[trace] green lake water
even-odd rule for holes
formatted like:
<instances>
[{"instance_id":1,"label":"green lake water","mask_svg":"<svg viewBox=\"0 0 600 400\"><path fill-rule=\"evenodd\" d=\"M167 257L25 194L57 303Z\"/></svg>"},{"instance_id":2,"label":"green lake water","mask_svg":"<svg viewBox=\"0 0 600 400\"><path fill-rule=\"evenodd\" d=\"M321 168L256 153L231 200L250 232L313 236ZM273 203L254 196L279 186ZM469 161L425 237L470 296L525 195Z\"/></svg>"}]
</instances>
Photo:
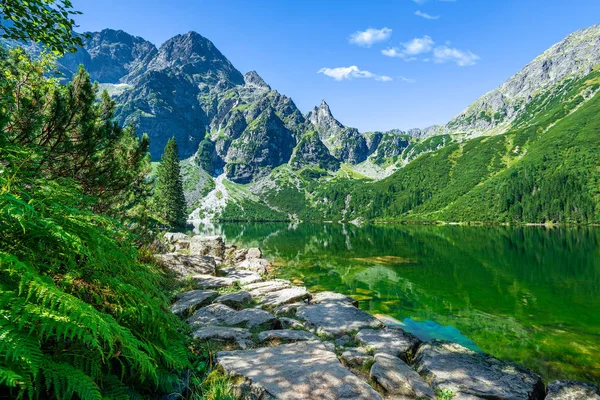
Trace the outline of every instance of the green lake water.
<instances>
[{"instance_id":1,"label":"green lake water","mask_svg":"<svg viewBox=\"0 0 600 400\"><path fill-rule=\"evenodd\" d=\"M532 369L546 379L569 378L600 383L600 228L485 227L435 226L362 226L331 224L231 224L217 225L212 232L224 235L228 243L260 247L279 269L279 276L301 283L312 291L331 290L346 294L358 299L360 308L374 314L384 314L396 318L404 328L424 339L437 338L451 340L506 360L512 360Z\"/></svg>"}]
</instances>

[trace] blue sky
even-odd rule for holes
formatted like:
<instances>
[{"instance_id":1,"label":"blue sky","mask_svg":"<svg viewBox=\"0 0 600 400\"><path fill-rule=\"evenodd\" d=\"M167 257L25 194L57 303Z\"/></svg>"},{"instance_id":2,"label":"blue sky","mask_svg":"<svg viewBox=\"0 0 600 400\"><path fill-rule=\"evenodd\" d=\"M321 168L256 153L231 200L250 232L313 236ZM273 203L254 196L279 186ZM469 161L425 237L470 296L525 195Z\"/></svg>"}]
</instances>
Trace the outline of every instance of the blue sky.
<instances>
[{"instance_id":1,"label":"blue sky","mask_svg":"<svg viewBox=\"0 0 600 400\"><path fill-rule=\"evenodd\" d=\"M85 14L78 17L79 31L95 31L105 28L122 29L159 45L174 35L194 30L211 40L242 73L255 69L274 89L292 98L304 114L325 98L336 117L344 124L364 131L419 127L445 123L483 94L497 86L550 46L572 32L600 22L600 0L345 0L305 1L283 0L100 0L73 0L74 6Z\"/></svg>"}]
</instances>

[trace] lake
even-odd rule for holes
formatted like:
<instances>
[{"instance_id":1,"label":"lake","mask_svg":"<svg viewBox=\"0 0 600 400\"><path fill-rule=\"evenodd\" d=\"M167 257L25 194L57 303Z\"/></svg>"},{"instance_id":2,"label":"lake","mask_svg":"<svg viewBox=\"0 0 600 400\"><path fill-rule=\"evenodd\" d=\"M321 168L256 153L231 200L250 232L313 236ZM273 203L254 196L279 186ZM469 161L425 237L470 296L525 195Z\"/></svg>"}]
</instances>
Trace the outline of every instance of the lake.
<instances>
[{"instance_id":1,"label":"lake","mask_svg":"<svg viewBox=\"0 0 600 400\"><path fill-rule=\"evenodd\" d=\"M304 285L312 291L331 290L350 295L359 301L359 307L373 314L383 314L393 317L407 330L423 339L438 338L454 341L476 350L482 350L502 359L515 361L537 372L546 380L568 378L600 383L600 228L417 226L361 226L335 224L225 223L212 228L209 232L224 235L227 242L243 246L259 246L278 268L280 276Z\"/></svg>"}]
</instances>

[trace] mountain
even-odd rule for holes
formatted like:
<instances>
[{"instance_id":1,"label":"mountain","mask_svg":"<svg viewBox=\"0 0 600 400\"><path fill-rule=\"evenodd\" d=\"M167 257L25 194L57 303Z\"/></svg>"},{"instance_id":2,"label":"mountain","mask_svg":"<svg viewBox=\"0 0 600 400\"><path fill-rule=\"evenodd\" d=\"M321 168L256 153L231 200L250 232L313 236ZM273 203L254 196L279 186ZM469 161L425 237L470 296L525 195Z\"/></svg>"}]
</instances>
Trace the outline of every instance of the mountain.
<instances>
[{"instance_id":1,"label":"mountain","mask_svg":"<svg viewBox=\"0 0 600 400\"><path fill-rule=\"evenodd\" d=\"M497 89L485 95L445 126L417 132L370 133L363 135L369 145L378 144L365 163L375 165L380 154L383 167L392 160L395 171L380 181L366 180L367 170L357 166L352 170L343 167L334 175L298 173L286 168L276 169L266 180L249 185L249 189L267 205L295 219L327 221L331 220L403 222L434 222L581 223L600 223L600 135L600 26L594 26L574 33L542 54ZM335 126L337 133L344 131L329 116L325 107L316 112L315 120L325 126ZM493 114L505 112L504 117L490 118L478 117L483 110ZM226 208L221 216L226 219L231 215ZM400 153L397 161L389 157Z\"/></svg>"},{"instance_id":2,"label":"mountain","mask_svg":"<svg viewBox=\"0 0 600 400\"><path fill-rule=\"evenodd\" d=\"M511 126L526 124L531 114L539 112L554 96L559 95L569 81L573 81L591 73L594 67L600 64L600 25L595 25L571 34L545 51L499 87L487 93L444 126L443 133L463 133L469 136L486 135L506 132Z\"/></svg>"},{"instance_id":3,"label":"mountain","mask_svg":"<svg viewBox=\"0 0 600 400\"><path fill-rule=\"evenodd\" d=\"M234 182L247 183L261 178L280 165L292 163L296 169L312 166L324 167L331 172L337 170L342 163L357 164L364 163L376 150L383 137L387 148L376 155L378 163L394 164L387 159L399 156L393 144L407 141L395 137L406 136L406 132L392 131L386 133L361 133L355 128L346 127L334 118L325 100L304 117L291 99L274 90L254 70L242 75L211 41L195 32L175 36L157 48L152 43L119 30L106 29L100 32L86 33L83 45L76 53L65 55L59 62L59 69L69 76L82 64L103 89L107 90L117 103L116 118L121 125L134 124L140 133L148 133L151 143L150 151L153 160L159 160L167 140L173 136L178 140L181 158L202 159L202 168L211 174L225 172L228 179ZM413 130L407 134L414 139L426 136L425 131Z\"/></svg>"}]
</instances>

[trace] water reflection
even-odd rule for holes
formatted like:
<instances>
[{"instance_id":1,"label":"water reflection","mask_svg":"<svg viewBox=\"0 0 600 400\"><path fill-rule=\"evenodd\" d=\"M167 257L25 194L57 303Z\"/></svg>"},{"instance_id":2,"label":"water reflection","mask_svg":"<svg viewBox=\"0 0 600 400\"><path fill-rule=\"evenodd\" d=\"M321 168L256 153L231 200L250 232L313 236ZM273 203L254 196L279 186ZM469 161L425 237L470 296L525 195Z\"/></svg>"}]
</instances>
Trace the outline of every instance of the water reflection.
<instances>
[{"instance_id":1,"label":"water reflection","mask_svg":"<svg viewBox=\"0 0 600 400\"><path fill-rule=\"evenodd\" d=\"M261 247L280 264L281 275L300 280L312 290L335 290L354 296L360 303L360 307L373 313L387 314L400 320L407 328L424 336L449 339L525 364L548 378L570 377L600 382L600 280L600 229L594 228L579 229L526 227L396 226L363 226L328 224L224 224L213 228L232 242Z\"/></svg>"}]
</instances>

